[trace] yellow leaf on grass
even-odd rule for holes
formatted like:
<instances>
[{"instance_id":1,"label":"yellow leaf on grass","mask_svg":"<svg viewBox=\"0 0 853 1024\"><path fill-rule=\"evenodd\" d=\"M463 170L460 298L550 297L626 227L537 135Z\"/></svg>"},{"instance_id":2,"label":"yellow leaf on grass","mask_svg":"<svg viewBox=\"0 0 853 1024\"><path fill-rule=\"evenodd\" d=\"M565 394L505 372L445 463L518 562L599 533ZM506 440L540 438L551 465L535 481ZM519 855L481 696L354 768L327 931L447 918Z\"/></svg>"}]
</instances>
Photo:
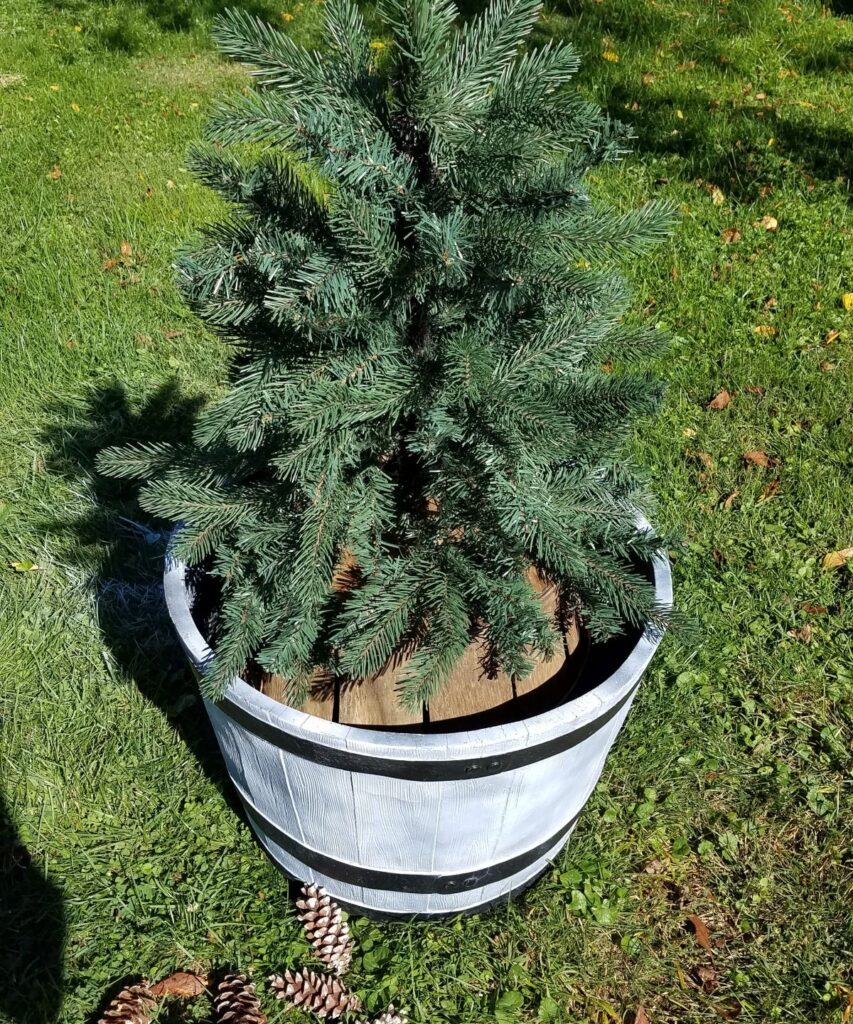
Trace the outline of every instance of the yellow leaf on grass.
<instances>
[{"instance_id":1,"label":"yellow leaf on grass","mask_svg":"<svg viewBox=\"0 0 853 1024\"><path fill-rule=\"evenodd\" d=\"M607 61L612 62L619 62L620 59L619 54L612 50L605 50L602 54L602 58Z\"/></svg>"},{"instance_id":2,"label":"yellow leaf on grass","mask_svg":"<svg viewBox=\"0 0 853 1024\"><path fill-rule=\"evenodd\" d=\"M81 108L80 107L75 101L70 104L70 108L73 112L78 113L79 113Z\"/></svg>"},{"instance_id":3,"label":"yellow leaf on grass","mask_svg":"<svg viewBox=\"0 0 853 1024\"><path fill-rule=\"evenodd\" d=\"M853 311L853 292L847 292L842 295L842 304L844 309L849 312Z\"/></svg>"},{"instance_id":4,"label":"yellow leaf on grass","mask_svg":"<svg viewBox=\"0 0 853 1024\"><path fill-rule=\"evenodd\" d=\"M725 200L725 195L719 187L713 186L710 191L711 198L714 205L722 205Z\"/></svg>"},{"instance_id":5,"label":"yellow leaf on grass","mask_svg":"<svg viewBox=\"0 0 853 1024\"><path fill-rule=\"evenodd\" d=\"M753 332L759 335L766 336L772 336L777 333L777 329L771 325L758 325L753 328Z\"/></svg>"},{"instance_id":6,"label":"yellow leaf on grass","mask_svg":"<svg viewBox=\"0 0 853 1024\"><path fill-rule=\"evenodd\" d=\"M848 560L853 559L853 546L828 553L824 558L821 565L825 569L831 569L840 567L846 564Z\"/></svg>"},{"instance_id":7,"label":"yellow leaf on grass","mask_svg":"<svg viewBox=\"0 0 853 1024\"><path fill-rule=\"evenodd\" d=\"M776 218L770 215L766 215L757 222L757 226L761 227L770 232L775 232L778 228L778 222Z\"/></svg>"},{"instance_id":8,"label":"yellow leaf on grass","mask_svg":"<svg viewBox=\"0 0 853 1024\"><path fill-rule=\"evenodd\" d=\"M19 561L14 561L8 564L10 567L17 572L25 573L37 570L40 568L37 564L30 560L23 560Z\"/></svg>"}]
</instances>

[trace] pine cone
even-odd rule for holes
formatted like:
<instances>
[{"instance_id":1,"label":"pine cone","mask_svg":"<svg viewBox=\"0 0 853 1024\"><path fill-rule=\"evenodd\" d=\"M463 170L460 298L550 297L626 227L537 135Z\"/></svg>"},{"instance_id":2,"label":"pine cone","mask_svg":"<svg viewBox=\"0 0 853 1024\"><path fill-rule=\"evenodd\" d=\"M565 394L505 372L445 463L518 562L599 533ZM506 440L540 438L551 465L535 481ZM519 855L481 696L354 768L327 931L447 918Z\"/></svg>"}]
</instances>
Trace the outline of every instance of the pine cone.
<instances>
[{"instance_id":1,"label":"pine cone","mask_svg":"<svg viewBox=\"0 0 853 1024\"><path fill-rule=\"evenodd\" d=\"M143 981L137 984L122 989L112 1001L97 1024L149 1024L152 1011L156 1003L156 999L152 994L147 981Z\"/></svg>"},{"instance_id":2,"label":"pine cone","mask_svg":"<svg viewBox=\"0 0 853 1024\"><path fill-rule=\"evenodd\" d=\"M341 908L331 898L324 888L312 884L303 886L302 891L303 898L295 902L300 911L299 918L318 957L325 963L340 977L349 969L353 950L353 943L349 933L348 925L342 918Z\"/></svg>"},{"instance_id":3,"label":"pine cone","mask_svg":"<svg viewBox=\"0 0 853 1024\"><path fill-rule=\"evenodd\" d=\"M360 999L346 988L337 978L308 970L293 972L287 970L283 978L275 975L270 977L270 983L278 999L287 1001L292 1005L312 1012L322 1018L336 1018L347 1012L359 1010L361 1006Z\"/></svg>"},{"instance_id":4,"label":"pine cone","mask_svg":"<svg viewBox=\"0 0 853 1024\"><path fill-rule=\"evenodd\" d=\"M247 977L241 974L228 974L219 985L214 1002L215 1020L218 1024L267 1024L267 1019L261 1008L253 985L249 983Z\"/></svg>"},{"instance_id":5,"label":"pine cone","mask_svg":"<svg viewBox=\"0 0 853 1024\"><path fill-rule=\"evenodd\" d=\"M371 1023L374 1024L408 1024L408 1020L403 1014L396 1012L395 1008L393 1004L389 1004L386 1010ZM365 1021L361 1021L357 1024L369 1024Z\"/></svg>"}]
</instances>

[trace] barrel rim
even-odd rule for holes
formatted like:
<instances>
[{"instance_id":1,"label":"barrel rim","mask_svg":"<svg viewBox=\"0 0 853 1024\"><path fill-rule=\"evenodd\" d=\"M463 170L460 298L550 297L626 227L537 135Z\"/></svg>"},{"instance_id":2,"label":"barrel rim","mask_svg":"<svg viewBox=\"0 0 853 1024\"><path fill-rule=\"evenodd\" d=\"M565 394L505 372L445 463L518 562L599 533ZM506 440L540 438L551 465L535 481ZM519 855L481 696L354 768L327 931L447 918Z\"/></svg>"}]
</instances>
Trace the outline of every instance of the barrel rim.
<instances>
[{"instance_id":1,"label":"barrel rim","mask_svg":"<svg viewBox=\"0 0 853 1024\"><path fill-rule=\"evenodd\" d=\"M219 706L222 711L265 739L278 734L295 753L336 767L429 780L428 765L433 764L439 778L472 778L512 769L566 749L574 736L586 737L599 729L632 695L661 640L663 632L649 623L635 642L627 642L625 655L612 673L583 695L526 719L462 732L407 733L341 724L318 718L279 702L257 690L240 677L233 678ZM170 546L165 562L164 591L167 607L180 641L195 671L203 672L215 655L192 618L185 563L175 557ZM672 605L672 580L668 557L662 553L651 564L658 603L665 608ZM639 527L653 531L647 520L638 516Z\"/></svg>"}]
</instances>

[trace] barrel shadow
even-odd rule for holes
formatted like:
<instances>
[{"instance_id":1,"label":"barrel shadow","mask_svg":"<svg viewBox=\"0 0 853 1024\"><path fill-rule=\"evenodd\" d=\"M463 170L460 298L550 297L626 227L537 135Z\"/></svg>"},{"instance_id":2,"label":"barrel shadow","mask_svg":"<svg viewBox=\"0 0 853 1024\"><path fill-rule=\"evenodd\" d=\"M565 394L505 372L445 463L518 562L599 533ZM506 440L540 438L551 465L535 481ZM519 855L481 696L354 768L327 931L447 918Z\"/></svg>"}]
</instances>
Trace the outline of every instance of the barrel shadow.
<instances>
[{"instance_id":1,"label":"barrel shadow","mask_svg":"<svg viewBox=\"0 0 853 1024\"><path fill-rule=\"evenodd\" d=\"M57 1020L61 1004L63 973L63 952L66 928L62 892L33 861L29 851L21 841L4 801L0 795L0 1019L22 1024L50 1024Z\"/></svg>"},{"instance_id":2,"label":"barrel shadow","mask_svg":"<svg viewBox=\"0 0 853 1024\"><path fill-rule=\"evenodd\" d=\"M132 679L144 697L157 706L195 757L206 777L216 786L232 810L244 819L242 806L232 786L192 674L171 626L162 592L162 572L169 526L153 519L138 506L136 484L102 477L95 469L96 456L104 447L135 442L188 441L203 397L182 394L176 380L170 379L152 389L141 401L133 402L124 386L116 383L92 389L85 395L48 405L49 425L41 436L48 449L47 467L73 484L90 499L84 513L45 524L52 529L67 532L76 540L69 553L92 577L98 600L98 622L106 646L115 664Z\"/></svg>"}]
</instances>

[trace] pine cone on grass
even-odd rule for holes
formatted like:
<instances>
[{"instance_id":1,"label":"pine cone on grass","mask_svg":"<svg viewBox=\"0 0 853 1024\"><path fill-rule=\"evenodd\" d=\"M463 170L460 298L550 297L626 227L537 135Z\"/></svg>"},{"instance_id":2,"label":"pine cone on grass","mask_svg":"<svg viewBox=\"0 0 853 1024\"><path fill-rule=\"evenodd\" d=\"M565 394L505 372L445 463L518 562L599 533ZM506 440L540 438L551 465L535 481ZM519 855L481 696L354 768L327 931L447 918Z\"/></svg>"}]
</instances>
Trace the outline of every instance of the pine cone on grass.
<instances>
[{"instance_id":1,"label":"pine cone on grass","mask_svg":"<svg viewBox=\"0 0 853 1024\"><path fill-rule=\"evenodd\" d=\"M301 971L286 971L284 977L273 975L269 980L276 997L304 1010L312 1012L321 1018L336 1018L345 1013L360 1010L361 1004L359 997L348 990L344 984L334 977L309 970Z\"/></svg>"},{"instance_id":2,"label":"pine cone on grass","mask_svg":"<svg viewBox=\"0 0 853 1024\"><path fill-rule=\"evenodd\" d=\"M228 974L219 985L214 1001L215 1021L219 1024L267 1024L267 1019L262 1010L253 986L243 974Z\"/></svg>"},{"instance_id":3,"label":"pine cone on grass","mask_svg":"<svg viewBox=\"0 0 853 1024\"><path fill-rule=\"evenodd\" d=\"M151 991L146 980L121 990L105 1011L98 1024L148 1024L157 1001Z\"/></svg>"},{"instance_id":4,"label":"pine cone on grass","mask_svg":"<svg viewBox=\"0 0 853 1024\"><path fill-rule=\"evenodd\" d=\"M374 1024L408 1024L408 1020L403 1014L396 1011L393 1004L389 1004L386 1010L371 1023ZM361 1021L357 1024L368 1024L368 1021Z\"/></svg>"},{"instance_id":5,"label":"pine cone on grass","mask_svg":"<svg viewBox=\"0 0 853 1024\"><path fill-rule=\"evenodd\" d=\"M311 884L302 887L302 899L296 901L296 905L301 912L298 916L309 939L318 957L325 963L340 977L349 969L353 950L353 943L349 933L348 924L343 920L341 908L329 895L324 888Z\"/></svg>"}]
</instances>

